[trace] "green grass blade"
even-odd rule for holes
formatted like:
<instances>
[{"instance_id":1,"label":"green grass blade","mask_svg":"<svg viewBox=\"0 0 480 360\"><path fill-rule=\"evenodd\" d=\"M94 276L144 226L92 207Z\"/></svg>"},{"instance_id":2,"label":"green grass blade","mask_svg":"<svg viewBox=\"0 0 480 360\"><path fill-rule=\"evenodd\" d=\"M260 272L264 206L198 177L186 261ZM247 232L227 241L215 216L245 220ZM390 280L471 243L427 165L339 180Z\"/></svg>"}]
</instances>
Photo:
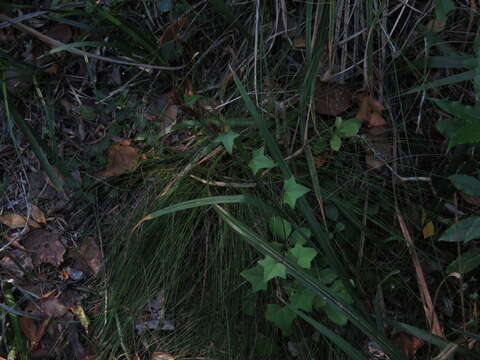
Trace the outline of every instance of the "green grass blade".
<instances>
[{"instance_id":1,"label":"green grass blade","mask_svg":"<svg viewBox=\"0 0 480 360\"><path fill-rule=\"evenodd\" d=\"M356 349L349 343L336 333L303 312L297 309L291 305L285 302L285 305L291 309L294 312L327 338L339 347L345 354L349 356L349 359L358 360L366 360L367 358L360 351Z\"/></svg>"},{"instance_id":2,"label":"green grass blade","mask_svg":"<svg viewBox=\"0 0 480 360\"><path fill-rule=\"evenodd\" d=\"M455 84L461 82L468 81L474 79L475 75L475 70L472 70L465 72L446 77L442 79L431 82L426 83L421 86L417 87L406 92L400 95L407 95L412 94L426 90L443 86Z\"/></svg>"}]
</instances>

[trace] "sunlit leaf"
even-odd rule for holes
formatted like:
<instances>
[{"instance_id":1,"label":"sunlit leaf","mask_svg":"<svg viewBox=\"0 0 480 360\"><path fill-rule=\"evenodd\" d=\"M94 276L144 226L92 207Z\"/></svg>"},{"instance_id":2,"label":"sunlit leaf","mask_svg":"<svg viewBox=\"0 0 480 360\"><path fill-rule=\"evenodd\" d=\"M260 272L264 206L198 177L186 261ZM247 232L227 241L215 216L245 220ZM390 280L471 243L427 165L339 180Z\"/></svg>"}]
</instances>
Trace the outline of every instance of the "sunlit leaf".
<instances>
[{"instance_id":1,"label":"sunlit leaf","mask_svg":"<svg viewBox=\"0 0 480 360\"><path fill-rule=\"evenodd\" d=\"M337 134L341 137L349 137L353 136L357 134L361 126L361 122L359 120L355 119L347 119L349 120L344 120L337 129Z\"/></svg>"},{"instance_id":2,"label":"sunlit leaf","mask_svg":"<svg viewBox=\"0 0 480 360\"><path fill-rule=\"evenodd\" d=\"M330 146L333 151L339 151L340 147L341 149L342 141L339 135L333 134L330 140Z\"/></svg>"}]
</instances>

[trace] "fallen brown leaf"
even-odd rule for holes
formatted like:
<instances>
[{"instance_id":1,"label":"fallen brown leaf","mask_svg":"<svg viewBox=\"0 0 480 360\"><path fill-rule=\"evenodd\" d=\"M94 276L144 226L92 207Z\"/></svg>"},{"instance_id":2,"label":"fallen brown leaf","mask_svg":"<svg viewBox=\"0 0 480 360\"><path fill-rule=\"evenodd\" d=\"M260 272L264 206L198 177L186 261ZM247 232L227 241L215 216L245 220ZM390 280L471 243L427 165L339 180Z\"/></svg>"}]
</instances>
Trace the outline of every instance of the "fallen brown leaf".
<instances>
[{"instance_id":1,"label":"fallen brown leaf","mask_svg":"<svg viewBox=\"0 0 480 360\"><path fill-rule=\"evenodd\" d=\"M420 348L424 345L424 341L418 338L402 332L394 334L391 340L393 345L399 349L402 350L405 355L409 358L413 357Z\"/></svg>"},{"instance_id":2,"label":"fallen brown leaf","mask_svg":"<svg viewBox=\"0 0 480 360\"><path fill-rule=\"evenodd\" d=\"M47 36L63 43L69 43L72 38L72 32L71 27L65 24L63 24L59 23L48 30L46 34Z\"/></svg>"},{"instance_id":3,"label":"fallen brown leaf","mask_svg":"<svg viewBox=\"0 0 480 360\"><path fill-rule=\"evenodd\" d=\"M38 223L31 219L26 220L28 219L22 215L10 213L12 214L8 214L0 215L0 223L2 223L12 229L20 228L25 226L28 222L28 225L34 228L39 228L40 226Z\"/></svg>"},{"instance_id":4,"label":"fallen brown leaf","mask_svg":"<svg viewBox=\"0 0 480 360\"><path fill-rule=\"evenodd\" d=\"M102 254L100 249L94 239L90 237L85 240L80 247L79 254L84 262L86 263L93 274L96 275L100 270L102 263Z\"/></svg>"},{"instance_id":5,"label":"fallen brown leaf","mask_svg":"<svg viewBox=\"0 0 480 360\"><path fill-rule=\"evenodd\" d=\"M306 43L305 38L301 37L297 38L296 37L293 41L293 46L297 48L304 48L306 47Z\"/></svg>"},{"instance_id":6,"label":"fallen brown leaf","mask_svg":"<svg viewBox=\"0 0 480 360\"><path fill-rule=\"evenodd\" d=\"M12 276L20 278L24 276L24 270L29 271L33 270L33 266L31 257L23 251L18 250L14 250L9 252L9 256L4 256L0 261L0 266L5 270L11 274Z\"/></svg>"},{"instance_id":7,"label":"fallen brown leaf","mask_svg":"<svg viewBox=\"0 0 480 360\"><path fill-rule=\"evenodd\" d=\"M359 109L355 117L363 122L368 123L366 124L370 127L384 126L386 123L382 116L378 113L386 108L379 102L371 96L364 95L360 98L359 103Z\"/></svg>"},{"instance_id":8,"label":"fallen brown leaf","mask_svg":"<svg viewBox=\"0 0 480 360\"><path fill-rule=\"evenodd\" d=\"M315 111L320 114L336 116L342 113L351 107L353 94L351 88L348 86L339 84L322 82L318 81L315 90Z\"/></svg>"},{"instance_id":9,"label":"fallen brown leaf","mask_svg":"<svg viewBox=\"0 0 480 360\"><path fill-rule=\"evenodd\" d=\"M39 305L43 313L50 317L54 318L58 318L64 315L68 310L57 298L48 298L46 299L42 299L39 301Z\"/></svg>"},{"instance_id":10,"label":"fallen brown leaf","mask_svg":"<svg viewBox=\"0 0 480 360\"><path fill-rule=\"evenodd\" d=\"M41 324L37 321L31 318L21 316L19 320L20 327L25 336L30 342L30 351L34 352L38 349L40 341L43 336L48 325ZM28 303L23 312L29 313L33 315L38 315L39 311L37 307L32 303ZM43 323L48 322L46 319Z\"/></svg>"},{"instance_id":11,"label":"fallen brown leaf","mask_svg":"<svg viewBox=\"0 0 480 360\"><path fill-rule=\"evenodd\" d=\"M177 105L174 104L175 93L171 92L160 95L157 100L153 102L148 108L145 114L146 118L157 123L160 131L164 130L166 128L175 124L176 123L179 110ZM188 89L185 91L189 91Z\"/></svg>"},{"instance_id":12,"label":"fallen brown leaf","mask_svg":"<svg viewBox=\"0 0 480 360\"><path fill-rule=\"evenodd\" d=\"M25 247L32 252L32 256L33 264L36 266L43 263L49 263L57 267L63 262L63 256L66 250L62 243L60 241L60 235L41 229L36 229L31 231L23 242Z\"/></svg>"},{"instance_id":13,"label":"fallen brown leaf","mask_svg":"<svg viewBox=\"0 0 480 360\"><path fill-rule=\"evenodd\" d=\"M130 141L122 141L115 144L111 145L107 152L107 164L106 168L95 176L105 178L119 175L133 171L136 167L140 158L139 150L134 147L130 145Z\"/></svg>"},{"instance_id":14,"label":"fallen brown leaf","mask_svg":"<svg viewBox=\"0 0 480 360\"><path fill-rule=\"evenodd\" d=\"M435 18L430 20L429 20L427 24L426 25L427 30L434 32L440 32L444 30L446 24L440 21L439 19Z\"/></svg>"},{"instance_id":15,"label":"fallen brown leaf","mask_svg":"<svg viewBox=\"0 0 480 360\"><path fill-rule=\"evenodd\" d=\"M38 223L40 224L44 224L48 221L47 220L44 214L37 206L32 204L31 207L31 215L34 220Z\"/></svg>"},{"instance_id":16,"label":"fallen brown leaf","mask_svg":"<svg viewBox=\"0 0 480 360\"><path fill-rule=\"evenodd\" d=\"M480 197L467 194L463 192L460 192L460 195L463 200L470 204L475 206L480 207Z\"/></svg>"},{"instance_id":17,"label":"fallen brown leaf","mask_svg":"<svg viewBox=\"0 0 480 360\"><path fill-rule=\"evenodd\" d=\"M323 166L327 163L329 158L328 154L325 153L318 156L314 157L314 162L316 167L318 168Z\"/></svg>"}]
</instances>

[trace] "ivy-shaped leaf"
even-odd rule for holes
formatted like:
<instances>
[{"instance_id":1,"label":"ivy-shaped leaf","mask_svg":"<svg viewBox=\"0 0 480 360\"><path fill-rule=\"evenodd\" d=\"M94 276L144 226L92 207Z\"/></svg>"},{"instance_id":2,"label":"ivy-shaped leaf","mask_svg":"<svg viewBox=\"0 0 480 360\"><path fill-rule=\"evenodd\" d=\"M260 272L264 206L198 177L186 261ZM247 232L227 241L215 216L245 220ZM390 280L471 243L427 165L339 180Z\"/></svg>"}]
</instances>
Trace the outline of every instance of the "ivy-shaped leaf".
<instances>
[{"instance_id":1,"label":"ivy-shaped leaf","mask_svg":"<svg viewBox=\"0 0 480 360\"><path fill-rule=\"evenodd\" d=\"M254 292L267 289L267 281L264 280L264 268L260 265L256 265L255 267L245 270L239 274L248 281L251 285Z\"/></svg>"},{"instance_id":2,"label":"ivy-shaped leaf","mask_svg":"<svg viewBox=\"0 0 480 360\"><path fill-rule=\"evenodd\" d=\"M454 224L438 239L439 241L454 242L461 242L466 243L472 240L480 238L480 216L473 216L461 220Z\"/></svg>"},{"instance_id":3,"label":"ivy-shaped leaf","mask_svg":"<svg viewBox=\"0 0 480 360\"><path fill-rule=\"evenodd\" d=\"M276 166L277 166L276 163L264 154L264 147L261 147L260 149L253 151L253 155L252 159L249 163L248 165L252 171L254 175L261 169L272 168Z\"/></svg>"},{"instance_id":4,"label":"ivy-shaped leaf","mask_svg":"<svg viewBox=\"0 0 480 360\"><path fill-rule=\"evenodd\" d=\"M348 323L348 318L334 307L328 303L326 303L324 307L322 309L326 314L329 319L336 324L340 326L344 326Z\"/></svg>"},{"instance_id":5,"label":"ivy-shaped leaf","mask_svg":"<svg viewBox=\"0 0 480 360\"><path fill-rule=\"evenodd\" d=\"M284 197L283 201L287 204L294 210L297 199L301 197L311 190L300 184L296 183L294 176L291 176L288 180L284 180Z\"/></svg>"},{"instance_id":6,"label":"ivy-shaped leaf","mask_svg":"<svg viewBox=\"0 0 480 360\"><path fill-rule=\"evenodd\" d=\"M303 287L303 288L295 290L295 291L290 297L290 301L293 306L299 309L303 310L307 312L311 312L312 311L313 303L315 298L315 294L307 288Z\"/></svg>"},{"instance_id":7,"label":"ivy-shaped leaf","mask_svg":"<svg viewBox=\"0 0 480 360\"><path fill-rule=\"evenodd\" d=\"M264 259L258 262L263 268L263 278L265 281L269 281L277 276L281 278L286 279L286 268L283 264L279 263L271 257L267 255Z\"/></svg>"},{"instance_id":8,"label":"ivy-shaped leaf","mask_svg":"<svg viewBox=\"0 0 480 360\"><path fill-rule=\"evenodd\" d=\"M327 285L333 282L338 277L336 273L328 267L319 272L318 277L320 281L326 285Z\"/></svg>"},{"instance_id":9,"label":"ivy-shaped leaf","mask_svg":"<svg viewBox=\"0 0 480 360\"><path fill-rule=\"evenodd\" d=\"M309 228L301 227L292 234L291 239L294 244L296 244L303 245L307 243L307 238L308 240L311 236L312 234Z\"/></svg>"},{"instance_id":10,"label":"ivy-shaped leaf","mask_svg":"<svg viewBox=\"0 0 480 360\"><path fill-rule=\"evenodd\" d=\"M270 225L270 230L274 236L283 240L287 240L292 231L292 225L286 220L280 217L276 216L271 218L269 225Z\"/></svg>"},{"instance_id":11,"label":"ivy-shaped leaf","mask_svg":"<svg viewBox=\"0 0 480 360\"><path fill-rule=\"evenodd\" d=\"M291 310L287 307L282 307L278 305L274 304L268 304L266 312L266 319L269 321L274 323L277 327L281 329L283 334L287 335L290 333L293 322L297 316L296 313Z\"/></svg>"},{"instance_id":12,"label":"ivy-shaped leaf","mask_svg":"<svg viewBox=\"0 0 480 360\"><path fill-rule=\"evenodd\" d=\"M330 287L330 289L338 295L345 302L349 304L353 304L353 300L343 282L339 279L336 279Z\"/></svg>"},{"instance_id":13,"label":"ivy-shaped leaf","mask_svg":"<svg viewBox=\"0 0 480 360\"><path fill-rule=\"evenodd\" d=\"M233 150L234 141L239 135L238 133L231 131L230 132L221 134L214 140L217 143L222 143L229 154L232 154Z\"/></svg>"},{"instance_id":14,"label":"ivy-shaped leaf","mask_svg":"<svg viewBox=\"0 0 480 360\"><path fill-rule=\"evenodd\" d=\"M292 256L299 266L306 269L310 269L311 265L311 261L314 259L318 252L314 249L309 247L305 247L299 244L296 244L294 248L289 249L289 254Z\"/></svg>"}]
</instances>

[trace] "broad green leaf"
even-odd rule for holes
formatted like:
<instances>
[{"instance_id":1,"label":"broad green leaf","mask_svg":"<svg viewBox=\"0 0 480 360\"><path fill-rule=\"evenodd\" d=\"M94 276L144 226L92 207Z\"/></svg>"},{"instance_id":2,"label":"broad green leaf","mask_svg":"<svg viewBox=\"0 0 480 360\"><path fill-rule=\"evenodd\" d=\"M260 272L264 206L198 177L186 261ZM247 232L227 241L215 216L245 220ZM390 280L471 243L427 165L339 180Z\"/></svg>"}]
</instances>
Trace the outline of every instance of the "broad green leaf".
<instances>
[{"instance_id":1,"label":"broad green leaf","mask_svg":"<svg viewBox=\"0 0 480 360\"><path fill-rule=\"evenodd\" d=\"M270 230L274 236L283 240L287 240L292 231L292 225L286 220L280 217L274 216L276 217L272 217L269 224Z\"/></svg>"},{"instance_id":2,"label":"broad green leaf","mask_svg":"<svg viewBox=\"0 0 480 360\"><path fill-rule=\"evenodd\" d=\"M466 122L465 120L454 118L445 118L438 120L435 125L438 131L444 136L449 139L453 138L458 130L465 126Z\"/></svg>"},{"instance_id":3,"label":"broad green leaf","mask_svg":"<svg viewBox=\"0 0 480 360\"><path fill-rule=\"evenodd\" d=\"M347 317L337 310L332 306L330 304L326 303L324 307L322 307L322 309L326 314L329 319L336 324L340 326L344 326L346 325L348 321Z\"/></svg>"},{"instance_id":4,"label":"broad green leaf","mask_svg":"<svg viewBox=\"0 0 480 360\"><path fill-rule=\"evenodd\" d=\"M303 245L307 243L307 239L309 239L310 238L312 234L310 229L303 227L302 227L292 233L291 239L295 245L296 244Z\"/></svg>"},{"instance_id":5,"label":"broad green leaf","mask_svg":"<svg viewBox=\"0 0 480 360\"><path fill-rule=\"evenodd\" d=\"M288 204L294 210L297 199L309 192L311 190L306 187L300 184L296 183L294 176L292 175L289 179L284 181L284 203Z\"/></svg>"},{"instance_id":6,"label":"broad green leaf","mask_svg":"<svg viewBox=\"0 0 480 360\"><path fill-rule=\"evenodd\" d=\"M453 175L449 177L450 180L457 189L469 195L476 196L480 196L480 180L470 176L458 174L457 175Z\"/></svg>"},{"instance_id":7,"label":"broad green leaf","mask_svg":"<svg viewBox=\"0 0 480 360\"><path fill-rule=\"evenodd\" d=\"M159 8L160 12L167 12L171 10L172 8L172 0L157 0L158 6L158 10Z\"/></svg>"},{"instance_id":8,"label":"broad green leaf","mask_svg":"<svg viewBox=\"0 0 480 360\"><path fill-rule=\"evenodd\" d=\"M472 143L476 143L480 142L480 121L476 120L478 121L468 123L463 127L456 132L454 136L450 140L449 147L453 147L453 146Z\"/></svg>"},{"instance_id":9,"label":"broad green leaf","mask_svg":"<svg viewBox=\"0 0 480 360\"><path fill-rule=\"evenodd\" d=\"M473 122L478 121L479 115L477 110L473 106L465 105L459 102L437 99L431 99L434 103L444 111L460 119Z\"/></svg>"},{"instance_id":10,"label":"broad green leaf","mask_svg":"<svg viewBox=\"0 0 480 360\"><path fill-rule=\"evenodd\" d=\"M97 115L97 113L93 107L88 105L81 105L79 109L80 114L84 120L88 121L90 122L95 120Z\"/></svg>"},{"instance_id":11,"label":"broad green leaf","mask_svg":"<svg viewBox=\"0 0 480 360\"><path fill-rule=\"evenodd\" d=\"M456 242L462 242L466 243L474 239L480 238L480 216L473 216L459 221L450 227L439 239L439 241Z\"/></svg>"},{"instance_id":12,"label":"broad green leaf","mask_svg":"<svg viewBox=\"0 0 480 360\"><path fill-rule=\"evenodd\" d=\"M301 268L310 269L311 265L311 261L314 259L318 252L314 249L309 247L305 247L299 244L296 244L294 248L292 248L288 251L289 253Z\"/></svg>"},{"instance_id":13,"label":"broad green leaf","mask_svg":"<svg viewBox=\"0 0 480 360\"><path fill-rule=\"evenodd\" d=\"M325 268L319 272L318 277L321 282L327 285L331 283L336 279L338 278L338 275L335 273L329 268Z\"/></svg>"},{"instance_id":14,"label":"broad green leaf","mask_svg":"<svg viewBox=\"0 0 480 360\"><path fill-rule=\"evenodd\" d=\"M184 102L189 108L193 109L193 107L197 102L200 97L199 95L186 95L185 93L184 98Z\"/></svg>"},{"instance_id":15,"label":"broad green leaf","mask_svg":"<svg viewBox=\"0 0 480 360\"><path fill-rule=\"evenodd\" d=\"M455 5L452 0L436 0L435 7L435 12L436 16L442 23L446 23L448 14L451 11L455 9Z\"/></svg>"},{"instance_id":16,"label":"broad green leaf","mask_svg":"<svg viewBox=\"0 0 480 360\"><path fill-rule=\"evenodd\" d=\"M451 274L452 273L457 272L461 274L464 274L473 270L480 266L480 248L476 248L469 251L461 255L448 266L446 270L447 274Z\"/></svg>"},{"instance_id":17,"label":"broad green leaf","mask_svg":"<svg viewBox=\"0 0 480 360\"><path fill-rule=\"evenodd\" d=\"M342 141L339 135L333 134L330 140L330 145L331 149L335 151L339 151L340 148L342 144Z\"/></svg>"},{"instance_id":18,"label":"broad green leaf","mask_svg":"<svg viewBox=\"0 0 480 360\"><path fill-rule=\"evenodd\" d=\"M239 134L235 132L231 131L230 132L222 134L219 135L214 141L218 143L222 143L229 154L232 154L233 150L233 147L235 138L239 136Z\"/></svg>"},{"instance_id":19,"label":"broad green leaf","mask_svg":"<svg viewBox=\"0 0 480 360\"><path fill-rule=\"evenodd\" d=\"M330 287L330 289L336 293L339 297L343 299L346 303L351 304L353 303L353 300L346 288L341 280L337 279L333 283Z\"/></svg>"},{"instance_id":20,"label":"broad green leaf","mask_svg":"<svg viewBox=\"0 0 480 360\"><path fill-rule=\"evenodd\" d=\"M312 310L315 294L311 291L309 289L302 287L304 288L298 289L290 296L291 305L292 304L295 308L300 309L309 312L313 311Z\"/></svg>"},{"instance_id":21,"label":"broad green leaf","mask_svg":"<svg viewBox=\"0 0 480 360\"><path fill-rule=\"evenodd\" d=\"M264 154L264 146L259 149L254 151L253 154L252 160L250 161L248 165L252 171L254 175L261 169L270 168L272 168L276 166L275 162L268 157Z\"/></svg>"},{"instance_id":22,"label":"broad green leaf","mask_svg":"<svg viewBox=\"0 0 480 360\"><path fill-rule=\"evenodd\" d=\"M284 335L288 335L290 333L293 322L297 316L294 312L287 307L282 307L278 305L274 304L268 304L266 312L266 319L271 322L273 322L277 327L281 329Z\"/></svg>"},{"instance_id":23,"label":"broad green leaf","mask_svg":"<svg viewBox=\"0 0 480 360\"><path fill-rule=\"evenodd\" d=\"M251 285L254 292L267 289L267 281L264 280L264 268L260 265L256 265L256 266L250 269L244 271L239 274L248 281Z\"/></svg>"},{"instance_id":24,"label":"broad green leaf","mask_svg":"<svg viewBox=\"0 0 480 360\"><path fill-rule=\"evenodd\" d=\"M355 119L351 119L347 120L344 120L339 127L336 132L340 137L349 137L353 136L357 134L361 126L361 122L359 120Z\"/></svg>"},{"instance_id":25,"label":"broad green leaf","mask_svg":"<svg viewBox=\"0 0 480 360\"><path fill-rule=\"evenodd\" d=\"M266 282L278 276L279 277L285 279L286 279L286 266L276 261L271 257L267 255L264 259L258 262L263 268L263 278Z\"/></svg>"}]
</instances>

